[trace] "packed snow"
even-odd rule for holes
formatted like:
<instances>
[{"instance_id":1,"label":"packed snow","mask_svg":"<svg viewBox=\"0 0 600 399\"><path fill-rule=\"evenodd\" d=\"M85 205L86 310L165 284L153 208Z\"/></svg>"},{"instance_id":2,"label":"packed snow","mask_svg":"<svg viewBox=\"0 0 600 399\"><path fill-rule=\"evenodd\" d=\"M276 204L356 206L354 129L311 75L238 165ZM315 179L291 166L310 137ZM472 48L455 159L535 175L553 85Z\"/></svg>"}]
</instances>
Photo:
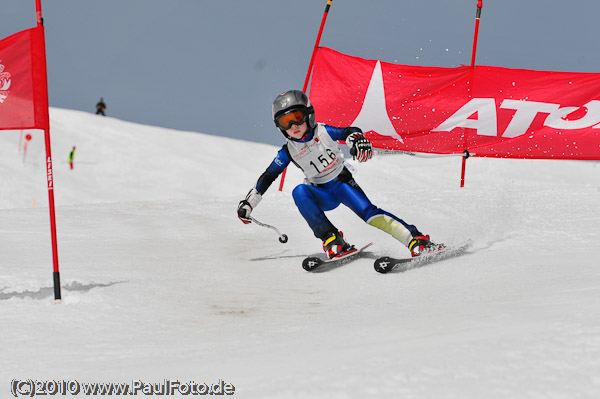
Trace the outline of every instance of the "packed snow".
<instances>
[{"instance_id":1,"label":"packed snow","mask_svg":"<svg viewBox=\"0 0 600 399\"><path fill-rule=\"evenodd\" d=\"M329 215L353 245L375 242L366 257L325 273L308 273L300 267L303 257L321 252L321 246L295 208L290 190L303 179L297 168L289 168L283 192L276 181L252 216L290 236L287 244L279 243L276 232L254 224L241 224L235 208L274 157L278 147L203 134L152 127L76 111L51 108L51 127L62 302L55 305L52 286L52 262L43 132L0 131L0 334L1 338L0 397L10 397L16 380L134 383L186 382L231 384L234 398L458 398L463 399L600 398L600 169L598 162L468 158L465 188L460 188L460 157L419 158L402 155L382 155L356 167L355 178L374 203L413 224L439 242L459 243L470 239L474 243L466 255L400 273L378 274L372 267L376 255L409 256L408 250L388 235L369 226L342 206ZM73 145L76 149L73 171L66 161ZM33 135L24 154L25 133Z\"/></svg>"}]
</instances>

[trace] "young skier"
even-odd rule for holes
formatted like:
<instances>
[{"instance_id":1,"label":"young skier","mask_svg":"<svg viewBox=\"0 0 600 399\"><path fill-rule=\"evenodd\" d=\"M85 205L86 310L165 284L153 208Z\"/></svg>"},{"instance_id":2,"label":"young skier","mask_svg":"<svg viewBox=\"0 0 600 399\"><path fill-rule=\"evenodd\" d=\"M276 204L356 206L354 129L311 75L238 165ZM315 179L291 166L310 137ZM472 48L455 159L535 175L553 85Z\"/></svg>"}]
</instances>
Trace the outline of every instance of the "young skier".
<instances>
[{"instance_id":1,"label":"young skier","mask_svg":"<svg viewBox=\"0 0 600 399\"><path fill-rule=\"evenodd\" d=\"M341 232L326 218L325 211L333 210L343 203L367 223L386 232L408 247L413 257L440 249L443 245L432 243L428 235L424 235L413 225L408 224L392 214L373 205L359 186L344 163L344 156L336 141L345 141L350 148L350 154L360 162L365 162L372 158L372 146L358 127L335 127L315 122L314 109L304 92L297 90L291 90L279 95L274 101L272 111L274 122L286 139L286 143L281 148L274 159L245 198L240 202L237 210L239 219L245 223L250 223L249 217L261 200L262 196L274 181L292 161L306 176L305 183L294 188L293 197L296 205L316 237L322 240L324 250L331 259L354 248L344 240Z\"/></svg>"}]
</instances>

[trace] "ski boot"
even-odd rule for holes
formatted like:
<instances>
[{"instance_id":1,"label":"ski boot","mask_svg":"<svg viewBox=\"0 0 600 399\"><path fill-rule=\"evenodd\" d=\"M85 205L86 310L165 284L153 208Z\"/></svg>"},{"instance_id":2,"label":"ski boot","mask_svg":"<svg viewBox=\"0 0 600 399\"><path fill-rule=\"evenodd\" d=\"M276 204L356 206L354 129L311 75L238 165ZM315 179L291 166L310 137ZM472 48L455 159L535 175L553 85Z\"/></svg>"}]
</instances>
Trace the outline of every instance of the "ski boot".
<instances>
[{"instance_id":1,"label":"ski boot","mask_svg":"<svg viewBox=\"0 0 600 399\"><path fill-rule=\"evenodd\" d=\"M409 243L408 248L411 252L411 256L415 257L436 252L441 250L445 248L444 244L436 244L431 241L429 234L424 236L415 236Z\"/></svg>"},{"instance_id":2,"label":"ski boot","mask_svg":"<svg viewBox=\"0 0 600 399\"><path fill-rule=\"evenodd\" d=\"M327 255L330 260L353 249L355 247L347 243L343 238L343 233L338 231L328 233L323 240L323 249Z\"/></svg>"}]
</instances>

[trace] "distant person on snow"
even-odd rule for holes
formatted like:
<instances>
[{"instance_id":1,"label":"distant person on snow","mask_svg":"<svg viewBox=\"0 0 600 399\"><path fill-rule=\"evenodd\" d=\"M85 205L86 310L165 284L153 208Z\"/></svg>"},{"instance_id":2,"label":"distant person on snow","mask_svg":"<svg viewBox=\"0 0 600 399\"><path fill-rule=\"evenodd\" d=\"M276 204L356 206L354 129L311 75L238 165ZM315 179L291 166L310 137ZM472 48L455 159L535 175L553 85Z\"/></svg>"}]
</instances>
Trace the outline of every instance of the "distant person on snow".
<instances>
[{"instance_id":1,"label":"distant person on snow","mask_svg":"<svg viewBox=\"0 0 600 399\"><path fill-rule=\"evenodd\" d=\"M424 235L413 225L408 224L392 214L373 205L354 179L348 166L344 161L344 156L336 141L346 141L353 159L364 162L372 158L372 146L359 127L335 127L315 122L314 109L305 93L298 90L291 90L280 95L274 100L272 111L274 122L286 139L286 143L281 148L274 159L245 198L238 205L238 218L245 223L251 223L249 217L261 200L262 196L274 181L285 169L292 162L301 169L306 178L304 183L294 188L293 197L296 205L316 237L322 240L324 250L330 259L341 255L353 249L344 239L342 234L325 215L325 211L333 210L343 203L367 223L388 233L407 247L413 257L440 249L443 245L433 243L428 235Z\"/></svg>"},{"instance_id":2,"label":"distant person on snow","mask_svg":"<svg viewBox=\"0 0 600 399\"><path fill-rule=\"evenodd\" d=\"M70 151L68 159L71 171L74 167L74 157L76 148L77 147L73 146L71 151Z\"/></svg>"},{"instance_id":3,"label":"distant person on snow","mask_svg":"<svg viewBox=\"0 0 600 399\"><path fill-rule=\"evenodd\" d=\"M100 114L104 116L105 116L105 113L106 105L104 102L103 98L102 97L96 105L97 111L96 110L96 115Z\"/></svg>"}]
</instances>

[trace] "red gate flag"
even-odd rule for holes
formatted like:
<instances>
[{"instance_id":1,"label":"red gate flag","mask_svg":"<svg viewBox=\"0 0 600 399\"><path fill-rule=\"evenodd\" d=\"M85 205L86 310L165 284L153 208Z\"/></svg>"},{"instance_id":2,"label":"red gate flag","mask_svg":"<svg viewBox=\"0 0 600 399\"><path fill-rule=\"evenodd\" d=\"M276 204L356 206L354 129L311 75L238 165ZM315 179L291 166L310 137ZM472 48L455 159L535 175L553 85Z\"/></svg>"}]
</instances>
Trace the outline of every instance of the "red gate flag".
<instances>
[{"instance_id":1,"label":"red gate flag","mask_svg":"<svg viewBox=\"0 0 600 399\"><path fill-rule=\"evenodd\" d=\"M13 129L45 129L49 128L47 88L45 74L45 48L43 32L43 26L22 31L0 40L0 130Z\"/></svg>"},{"instance_id":2,"label":"red gate flag","mask_svg":"<svg viewBox=\"0 0 600 399\"><path fill-rule=\"evenodd\" d=\"M600 160L600 74L526 70L487 66L446 68L399 65L350 56L322 47L316 55L310 90L310 98L315 108L317 121L336 126L359 126L377 148L440 154L462 153L467 150L476 156L516 158Z\"/></svg>"}]
</instances>

